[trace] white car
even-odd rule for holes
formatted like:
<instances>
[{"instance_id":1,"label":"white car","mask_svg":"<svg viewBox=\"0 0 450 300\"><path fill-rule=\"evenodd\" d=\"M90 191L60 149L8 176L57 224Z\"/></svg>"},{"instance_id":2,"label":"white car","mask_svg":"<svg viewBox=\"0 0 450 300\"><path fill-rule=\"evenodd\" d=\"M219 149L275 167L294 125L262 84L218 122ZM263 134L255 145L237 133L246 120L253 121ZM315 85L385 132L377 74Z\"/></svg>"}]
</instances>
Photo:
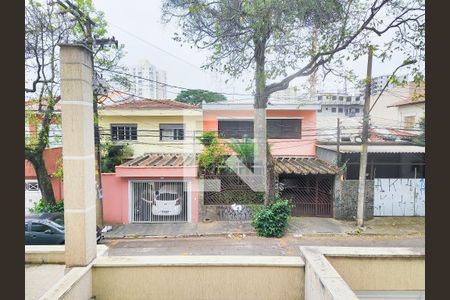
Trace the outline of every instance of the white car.
<instances>
[{"instance_id":1,"label":"white car","mask_svg":"<svg viewBox=\"0 0 450 300\"><path fill-rule=\"evenodd\" d=\"M168 186L164 186L158 190L155 194L154 200L150 201L143 198L142 200L151 204L153 209L151 210L153 215L166 216L170 216L179 215L181 212L181 202L182 196L177 192L176 188Z\"/></svg>"}]
</instances>

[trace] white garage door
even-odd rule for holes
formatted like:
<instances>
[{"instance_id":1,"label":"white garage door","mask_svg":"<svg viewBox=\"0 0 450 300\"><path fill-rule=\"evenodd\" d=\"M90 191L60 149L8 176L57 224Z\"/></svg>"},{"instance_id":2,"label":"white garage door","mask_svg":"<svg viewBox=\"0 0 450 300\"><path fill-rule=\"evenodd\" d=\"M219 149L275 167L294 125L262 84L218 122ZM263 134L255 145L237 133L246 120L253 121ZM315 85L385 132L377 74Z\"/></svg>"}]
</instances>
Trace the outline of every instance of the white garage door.
<instances>
[{"instance_id":1,"label":"white garage door","mask_svg":"<svg viewBox=\"0 0 450 300\"><path fill-rule=\"evenodd\" d=\"M35 202L37 204L42 197L41 192L39 188L38 182L35 180L25 180L25 215L29 215L29 209L33 207Z\"/></svg>"},{"instance_id":2,"label":"white garage door","mask_svg":"<svg viewBox=\"0 0 450 300\"><path fill-rule=\"evenodd\" d=\"M396 178L381 178L375 179L374 188L374 216L425 216L425 178L414 179Z\"/></svg>"}]
</instances>

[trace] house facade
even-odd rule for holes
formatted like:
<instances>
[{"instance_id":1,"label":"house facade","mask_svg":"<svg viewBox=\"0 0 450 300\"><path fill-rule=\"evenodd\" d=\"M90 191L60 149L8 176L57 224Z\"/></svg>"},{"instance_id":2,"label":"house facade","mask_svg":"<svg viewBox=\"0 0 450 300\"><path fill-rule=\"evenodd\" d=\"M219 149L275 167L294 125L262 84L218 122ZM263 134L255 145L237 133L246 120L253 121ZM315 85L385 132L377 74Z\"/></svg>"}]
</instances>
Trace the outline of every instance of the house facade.
<instances>
[{"instance_id":1,"label":"house facade","mask_svg":"<svg viewBox=\"0 0 450 300\"><path fill-rule=\"evenodd\" d=\"M294 206L293 211L293 216L318 216L331 217L333 213L332 202L332 193L334 177L338 169L328 163L317 159L316 154L317 133L316 126L317 111L321 108L319 104L308 102L273 100L269 101L266 111L268 144L274 161L275 180L282 197L291 200ZM236 103L230 102L203 104L203 130L217 133L218 137L226 143L234 139L240 139L246 136L252 139L255 111L251 102L240 101ZM234 195L233 201L242 201L244 191L237 188L237 179L221 175L216 177L221 183L221 190L216 192L205 192L203 202L204 217L211 219L220 219L227 215L234 216L233 212L227 212L226 199L221 199L221 194L230 194Z\"/></svg>"},{"instance_id":2,"label":"house facade","mask_svg":"<svg viewBox=\"0 0 450 300\"><path fill-rule=\"evenodd\" d=\"M375 216L425 216L425 147L407 144L381 142L368 144L368 153L366 175L366 189L365 218L369 219ZM357 144L342 144L337 151L337 144L322 144L317 146L317 155L319 159L335 164L339 161L343 168L342 176L335 183L335 218L354 219L356 214L358 191L361 146Z\"/></svg>"},{"instance_id":3,"label":"house facade","mask_svg":"<svg viewBox=\"0 0 450 300\"><path fill-rule=\"evenodd\" d=\"M99 125L101 138L103 142L108 141L120 145L128 145L134 150L133 158L138 157L147 153L195 153L201 151L197 138L202 130L202 110L194 106L170 100L154 100L146 99L140 100L132 99L115 104L102 106L99 110Z\"/></svg>"},{"instance_id":4,"label":"house facade","mask_svg":"<svg viewBox=\"0 0 450 300\"><path fill-rule=\"evenodd\" d=\"M201 144L197 141L202 131L202 111L197 107L171 100L129 99L106 105L99 109L99 125L102 142L110 142L116 145L128 145L133 151L133 156L131 160L115 168L115 173L102 173L103 205L103 216L106 223L124 224L129 223L164 223L185 222L196 223L198 219L198 172L195 154L201 151Z\"/></svg>"}]
</instances>

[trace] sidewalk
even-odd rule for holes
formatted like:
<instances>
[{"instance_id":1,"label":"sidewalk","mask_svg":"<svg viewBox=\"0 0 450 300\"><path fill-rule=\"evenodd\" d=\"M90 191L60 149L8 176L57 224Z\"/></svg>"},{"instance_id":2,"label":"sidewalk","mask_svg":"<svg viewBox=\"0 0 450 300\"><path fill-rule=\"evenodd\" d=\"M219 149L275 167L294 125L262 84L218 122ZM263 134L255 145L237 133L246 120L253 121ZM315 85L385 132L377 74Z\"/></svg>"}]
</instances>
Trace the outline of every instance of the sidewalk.
<instances>
[{"instance_id":1,"label":"sidewalk","mask_svg":"<svg viewBox=\"0 0 450 300\"><path fill-rule=\"evenodd\" d=\"M351 221L342 221L329 218L307 217L292 217L286 234L294 237L324 235L348 235L410 235L414 234L423 235L425 231L425 218L421 217L379 217L366 222L366 226L363 231L356 230L355 222ZM104 234L104 239L141 238L162 238L208 236L217 236L243 234L248 235L257 235L250 222L216 221L215 222L194 224L186 223L160 224L136 224L114 225L112 230Z\"/></svg>"}]
</instances>

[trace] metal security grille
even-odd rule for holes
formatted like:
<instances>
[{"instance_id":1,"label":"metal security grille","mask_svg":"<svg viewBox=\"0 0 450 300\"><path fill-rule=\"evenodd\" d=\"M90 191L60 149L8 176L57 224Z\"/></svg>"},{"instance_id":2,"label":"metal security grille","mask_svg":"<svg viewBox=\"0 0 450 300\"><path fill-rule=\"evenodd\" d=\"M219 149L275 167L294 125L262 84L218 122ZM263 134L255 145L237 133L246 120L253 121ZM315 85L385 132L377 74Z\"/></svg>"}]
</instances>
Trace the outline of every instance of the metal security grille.
<instances>
[{"instance_id":1,"label":"metal security grille","mask_svg":"<svg viewBox=\"0 0 450 300\"><path fill-rule=\"evenodd\" d=\"M323 176L307 175L305 176L294 176L284 177L280 176L280 182L282 186L282 190L281 194L282 198L289 199L293 205L292 212L292 216L310 216L331 217L333 212L332 209L332 176Z\"/></svg>"},{"instance_id":2,"label":"metal security grille","mask_svg":"<svg viewBox=\"0 0 450 300\"><path fill-rule=\"evenodd\" d=\"M188 222L188 201L187 182L151 181L131 181L131 204L130 211L132 223L163 223L184 222Z\"/></svg>"},{"instance_id":3,"label":"metal security grille","mask_svg":"<svg viewBox=\"0 0 450 300\"><path fill-rule=\"evenodd\" d=\"M204 191L204 205L220 205L243 204L263 204L264 200L264 192L256 192L251 189L239 176L235 175L205 175L204 178L206 180L220 180L220 191Z\"/></svg>"}]
</instances>

